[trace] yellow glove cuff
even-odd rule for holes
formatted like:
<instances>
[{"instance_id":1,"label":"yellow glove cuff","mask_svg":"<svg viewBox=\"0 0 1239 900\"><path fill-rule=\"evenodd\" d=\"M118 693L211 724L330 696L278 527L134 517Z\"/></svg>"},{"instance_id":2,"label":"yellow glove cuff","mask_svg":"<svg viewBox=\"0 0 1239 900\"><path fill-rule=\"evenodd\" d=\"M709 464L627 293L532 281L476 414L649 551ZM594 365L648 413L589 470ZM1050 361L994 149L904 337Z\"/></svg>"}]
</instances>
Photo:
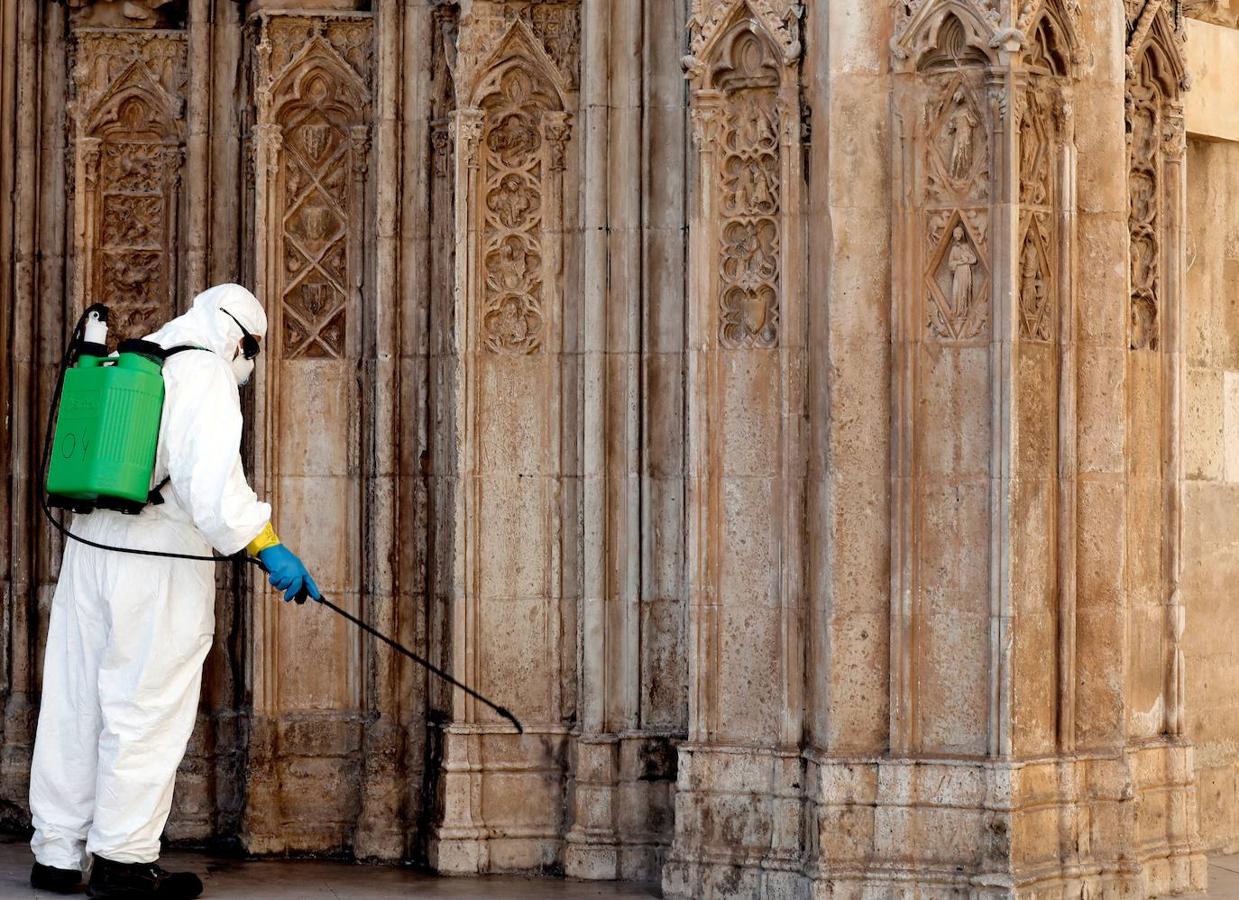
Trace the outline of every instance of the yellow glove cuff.
<instances>
[{"instance_id":1,"label":"yellow glove cuff","mask_svg":"<svg viewBox=\"0 0 1239 900\"><path fill-rule=\"evenodd\" d=\"M246 547L246 552L252 556L256 556L262 551L281 543L270 522L263 529Z\"/></svg>"}]
</instances>

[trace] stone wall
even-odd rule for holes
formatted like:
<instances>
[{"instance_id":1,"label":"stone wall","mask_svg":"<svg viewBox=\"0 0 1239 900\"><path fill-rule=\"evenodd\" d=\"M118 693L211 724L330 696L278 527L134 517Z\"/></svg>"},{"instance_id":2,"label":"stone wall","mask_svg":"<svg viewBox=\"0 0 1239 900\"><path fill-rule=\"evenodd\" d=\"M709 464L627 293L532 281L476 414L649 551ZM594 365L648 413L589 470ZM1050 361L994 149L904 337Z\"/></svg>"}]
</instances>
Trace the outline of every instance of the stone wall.
<instances>
[{"instance_id":1,"label":"stone wall","mask_svg":"<svg viewBox=\"0 0 1239 900\"><path fill-rule=\"evenodd\" d=\"M1201 887L1204 846L1231 846L1239 810L1227 708L1232 696L1223 589L1230 571L1230 400L1239 408L1227 313L1229 147L1185 143L1185 8L1175 0L1080 3L1069 0L599 0L144 0L0 1L3 138L0 233L6 485L1 795L8 824L22 826L40 647L60 546L34 514L39 423L65 323L90 299L114 303L127 330L142 331L213 281L243 280L266 302L273 325L248 404L250 472L285 534L340 602L510 707L526 725L523 737L476 699L443 686L316 608L286 608L243 572L220 567L219 633L169 836L234 843L253 853L327 853L426 862L444 872L559 871L588 878L661 878L668 896L820 896L869 892L1034 896L1078 890L1146 895ZM1192 9L1222 23L1231 9L1214 1ZM1197 773L1206 792L1198 831Z\"/></svg>"},{"instance_id":2,"label":"stone wall","mask_svg":"<svg viewBox=\"0 0 1239 900\"><path fill-rule=\"evenodd\" d=\"M1234 599L1239 570L1239 404L1239 143L1193 141L1189 149L1189 298L1190 312L1187 336L1188 393L1185 424L1189 441L1185 477L1185 545L1188 549L1183 588L1187 597L1189 624L1187 631L1189 731L1196 742L1202 838L1210 849L1234 851L1239 845L1237 766L1239 762L1239 705L1235 688L1239 681L1239 644L1235 639L1239 615Z\"/></svg>"}]
</instances>

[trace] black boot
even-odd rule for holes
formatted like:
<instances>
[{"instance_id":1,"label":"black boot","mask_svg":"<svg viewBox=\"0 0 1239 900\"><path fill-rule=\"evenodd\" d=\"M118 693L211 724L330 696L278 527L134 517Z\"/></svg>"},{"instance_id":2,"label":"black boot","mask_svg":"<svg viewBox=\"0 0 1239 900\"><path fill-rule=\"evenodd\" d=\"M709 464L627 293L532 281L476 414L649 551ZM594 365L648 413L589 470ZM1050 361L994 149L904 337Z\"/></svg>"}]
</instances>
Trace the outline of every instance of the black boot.
<instances>
[{"instance_id":1,"label":"black boot","mask_svg":"<svg viewBox=\"0 0 1239 900\"><path fill-rule=\"evenodd\" d=\"M77 893L82 881L82 873L78 870L62 869L45 865L35 862L32 869L30 880L32 887L39 890L62 894L68 894Z\"/></svg>"},{"instance_id":2,"label":"black boot","mask_svg":"<svg viewBox=\"0 0 1239 900\"><path fill-rule=\"evenodd\" d=\"M203 886L199 878L191 873L168 873L154 863L118 863L99 856L95 856L87 891L89 896L98 900L192 900L202 894Z\"/></svg>"}]
</instances>

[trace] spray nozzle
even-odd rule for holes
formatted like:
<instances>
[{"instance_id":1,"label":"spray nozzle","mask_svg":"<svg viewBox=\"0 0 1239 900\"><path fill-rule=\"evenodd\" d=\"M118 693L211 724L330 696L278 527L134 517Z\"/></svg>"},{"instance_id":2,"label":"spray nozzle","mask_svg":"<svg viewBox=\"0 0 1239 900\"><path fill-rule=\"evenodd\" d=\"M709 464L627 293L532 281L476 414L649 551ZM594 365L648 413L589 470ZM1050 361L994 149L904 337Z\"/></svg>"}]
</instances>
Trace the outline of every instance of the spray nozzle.
<instances>
[{"instance_id":1,"label":"spray nozzle","mask_svg":"<svg viewBox=\"0 0 1239 900\"><path fill-rule=\"evenodd\" d=\"M99 350L106 347L108 329L107 324L109 312L108 308L102 304L94 304L86 309L82 338L83 345L94 345L90 348L98 355Z\"/></svg>"}]
</instances>

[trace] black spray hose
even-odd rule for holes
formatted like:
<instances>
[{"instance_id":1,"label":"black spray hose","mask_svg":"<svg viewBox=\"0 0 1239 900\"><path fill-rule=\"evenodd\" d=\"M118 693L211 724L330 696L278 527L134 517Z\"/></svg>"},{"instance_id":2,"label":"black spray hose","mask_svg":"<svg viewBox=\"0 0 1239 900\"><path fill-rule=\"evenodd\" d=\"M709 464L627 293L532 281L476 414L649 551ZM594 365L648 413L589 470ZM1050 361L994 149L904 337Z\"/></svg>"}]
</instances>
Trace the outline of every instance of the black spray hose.
<instances>
[{"instance_id":1,"label":"black spray hose","mask_svg":"<svg viewBox=\"0 0 1239 900\"><path fill-rule=\"evenodd\" d=\"M59 407L66 373L72 361L73 354L90 313L98 310L102 305L91 305L80 317L73 330L59 368L55 391L48 412L43 449L39 489L40 505L49 523L66 538L97 549L144 556L214 562L229 561L240 561L254 565L265 573L269 572L260 560L249 557L242 551L232 556L198 555L120 547L100 543L75 535L54 516L49 505L46 484L56 411ZM513 713L457 679L442 669L320 595L315 602L328 608L454 687L482 703L510 722L523 735L523 726ZM302 605L309 596L304 586L294 599Z\"/></svg>"}]
</instances>

